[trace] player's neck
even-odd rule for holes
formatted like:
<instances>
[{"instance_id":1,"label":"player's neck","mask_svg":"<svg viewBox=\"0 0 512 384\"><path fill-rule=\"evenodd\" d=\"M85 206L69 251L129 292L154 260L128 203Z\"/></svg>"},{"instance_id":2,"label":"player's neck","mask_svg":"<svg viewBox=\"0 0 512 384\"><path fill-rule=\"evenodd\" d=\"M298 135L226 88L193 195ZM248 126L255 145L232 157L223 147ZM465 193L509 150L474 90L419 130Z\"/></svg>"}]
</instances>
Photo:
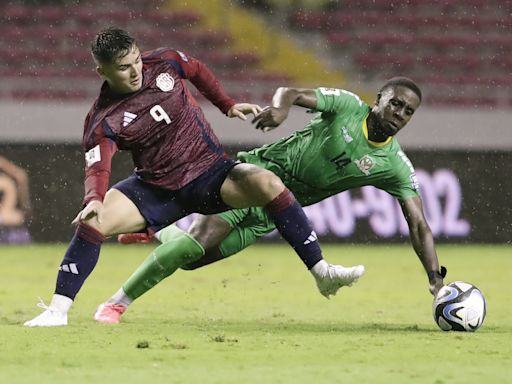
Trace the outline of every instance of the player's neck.
<instances>
[{"instance_id":1,"label":"player's neck","mask_svg":"<svg viewBox=\"0 0 512 384\"><path fill-rule=\"evenodd\" d=\"M381 128L378 120L374 114L370 112L367 118L368 140L378 143L382 143L388 140L389 136L385 134Z\"/></svg>"}]
</instances>

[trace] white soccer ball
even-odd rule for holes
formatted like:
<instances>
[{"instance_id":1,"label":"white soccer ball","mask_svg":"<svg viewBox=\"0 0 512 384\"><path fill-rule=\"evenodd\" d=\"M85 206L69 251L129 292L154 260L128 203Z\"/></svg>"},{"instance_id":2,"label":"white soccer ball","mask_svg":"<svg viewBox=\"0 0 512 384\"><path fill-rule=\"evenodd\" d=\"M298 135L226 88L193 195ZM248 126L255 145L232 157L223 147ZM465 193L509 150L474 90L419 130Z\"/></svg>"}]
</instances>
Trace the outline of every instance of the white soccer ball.
<instances>
[{"instance_id":1,"label":"white soccer ball","mask_svg":"<svg viewBox=\"0 0 512 384\"><path fill-rule=\"evenodd\" d=\"M476 287L468 282L456 281L443 286L439 291L434 300L433 305L433 314L436 324L444 331L465 331L472 332L481 327L486 315L486 301L481 291Z\"/></svg>"}]
</instances>

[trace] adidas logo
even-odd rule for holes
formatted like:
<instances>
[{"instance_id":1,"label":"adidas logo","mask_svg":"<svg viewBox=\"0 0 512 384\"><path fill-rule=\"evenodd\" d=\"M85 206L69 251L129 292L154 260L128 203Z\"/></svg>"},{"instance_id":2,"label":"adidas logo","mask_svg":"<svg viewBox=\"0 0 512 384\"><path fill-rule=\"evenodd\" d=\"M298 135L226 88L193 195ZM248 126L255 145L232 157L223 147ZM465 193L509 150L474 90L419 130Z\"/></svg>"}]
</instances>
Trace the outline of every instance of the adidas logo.
<instances>
[{"instance_id":1,"label":"adidas logo","mask_svg":"<svg viewBox=\"0 0 512 384\"><path fill-rule=\"evenodd\" d=\"M312 231L308 238L308 239L302 244L307 245L314 242L318 240L316 233L313 231Z\"/></svg>"},{"instance_id":2,"label":"adidas logo","mask_svg":"<svg viewBox=\"0 0 512 384\"><path fill-rule=\"evenodd\" d=\"M76 263L72 263L68 264L64 264L59 267L59 271L67 272L78 275L79 273Z\"/></svg>"},{"instance_id":3,"label":"adidas logo","mask_svg":"<svg viewBox=\"0 0 512 384\"><path fill-rule=\"evenodd\" d=\"M138 115L128 112L124 112L123 121L123 127L125 127L131 123L137 116Z\"/></svg>"}]
</instances>

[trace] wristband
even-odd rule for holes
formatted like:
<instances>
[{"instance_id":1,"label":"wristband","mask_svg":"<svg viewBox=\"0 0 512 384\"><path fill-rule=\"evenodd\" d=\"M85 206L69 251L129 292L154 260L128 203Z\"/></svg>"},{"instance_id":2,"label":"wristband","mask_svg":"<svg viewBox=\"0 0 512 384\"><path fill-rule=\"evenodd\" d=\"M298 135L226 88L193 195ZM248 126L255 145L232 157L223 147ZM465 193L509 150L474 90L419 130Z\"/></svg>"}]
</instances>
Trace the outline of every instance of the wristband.
<instances>
[{"instance_id":1,"label":"wristband","mask_svg":"<svg viewBox=\"0 0 512 384\"><path fill-rule=\"evenodd\" d=\"M446 275L447 274L447 270L444 266L440 266L440 271L431 271L427 273L429 280L433 280L435 278L439 278L443 279Z\"/></svg>"}]
</instances>

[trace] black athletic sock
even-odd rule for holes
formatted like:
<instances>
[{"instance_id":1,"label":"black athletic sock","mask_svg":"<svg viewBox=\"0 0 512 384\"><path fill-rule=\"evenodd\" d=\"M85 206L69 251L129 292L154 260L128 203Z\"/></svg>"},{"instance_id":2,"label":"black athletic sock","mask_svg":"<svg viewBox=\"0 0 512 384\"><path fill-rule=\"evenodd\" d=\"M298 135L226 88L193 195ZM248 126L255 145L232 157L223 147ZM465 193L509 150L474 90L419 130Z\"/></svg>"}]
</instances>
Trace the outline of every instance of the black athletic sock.
<instances>
[{"instance_id":1,"label":"black athletic sock","mask_svg":"<svg viewBox=\"0 0 512 384\"><path fill-rule=\"evenodd\" d=\"M73 300L87 278L94 268L98 260L101 246L105 238L101 233L86 224L81 223L78 227L72 239L60 266L57 278L55 293L61 295L71 298Z\"/></svg>"},{"instance_id":2,"label":"black athletic sock","mask_svg":"<svg viewBox=\"0 0 512 384\"><path fill-rule=\"evenodd\" d=\"M321 250L316 235L311 226L302 208L293 195L287 188L272 201L264 207L274 222L278 230L283 237L294 249L309 270L318 262L323 259Z\"/></svg>"}]
</instances>

